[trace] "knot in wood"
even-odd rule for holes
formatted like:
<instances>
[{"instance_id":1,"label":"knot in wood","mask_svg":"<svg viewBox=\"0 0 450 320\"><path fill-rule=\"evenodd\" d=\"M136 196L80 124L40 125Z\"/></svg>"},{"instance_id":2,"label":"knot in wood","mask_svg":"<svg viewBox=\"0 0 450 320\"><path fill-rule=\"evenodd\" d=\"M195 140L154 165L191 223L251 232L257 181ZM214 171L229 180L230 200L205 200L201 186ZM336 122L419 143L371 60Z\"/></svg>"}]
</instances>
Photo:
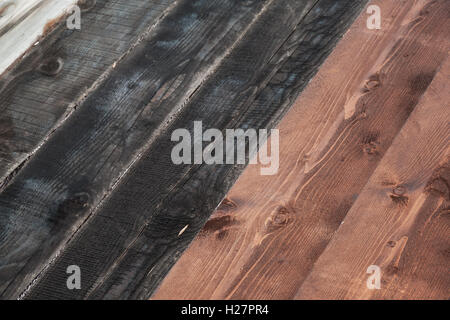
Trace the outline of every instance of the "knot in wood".
<instances>
[{"instance_id":1,"label":"knot in wood","mask_svg":"<svg viewBox=\"0 0 450 320\"><path fill-rule=\"evenodd\" d=\"M82 11L87 11L92 9L96 4L96 0L80 0L78 3L78 5Z\"/></svg>"},{"instance_id":2,"label":"knot in wood","mask_svg":"<svg viewBox=\"0 0 450 320\"><path fill-rule=\"evenodd\" d=\"M58 74L62 70L64 62L63 62L62 58L58 57L52 57L47 59L39 66L38 71L42 74L49 76L54 76Z\"/></svg>"},{"instance_id":3,"label":"knot in wood","mask_svg":"<svg viewBox=\"0 0 450 320\"><path fill-rule=\"evenodd\" d=\"M58 212L65 214L72 214L77 213L88 207L89 205L90 196L86 193L80 193L76 194L72 197L65 200L60 204Z\"/></svg>"}]
</instances>

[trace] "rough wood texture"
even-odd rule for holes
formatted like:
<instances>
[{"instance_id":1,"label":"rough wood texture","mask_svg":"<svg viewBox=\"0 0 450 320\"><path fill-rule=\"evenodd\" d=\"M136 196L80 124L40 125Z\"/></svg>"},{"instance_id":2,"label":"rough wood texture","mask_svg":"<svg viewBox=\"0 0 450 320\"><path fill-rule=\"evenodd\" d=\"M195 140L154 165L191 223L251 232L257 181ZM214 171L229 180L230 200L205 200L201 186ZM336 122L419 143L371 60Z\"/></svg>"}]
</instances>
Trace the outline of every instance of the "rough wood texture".
<instances>
[{"instance_id":1,"label":"rough wood texture","mask_svg":"<svg viewBox=\"0 0 450 320\"><path fill-rule=\"evenodd\" d=\"M0 0L0 75L6 70L18 59L50 29L53 23L65 15L67 9L68 9L78 1L76 0Z\"/></svg>"},{"instance_id":2,"label":"rough wood texture","mask_svg":"<svg viewBox=\"0 0 450 320\"><path fill-rule=\"evenodd\" d=\"M43 0L0 0L0 34L3 34L10 30L19 22L25 17L34 11L40 5Z\"/></svg>"},{"instance_id":3,"label":"rough wood texture","mask_svg":"<svg viewBox=\"0 0 450 320\"><path fill-rule=\"evenodd\" d=\"M87 173L66 193L53 200L53 210L40 213L39 222L45 216L49 221L39 232L29 231L39 239L53 234L47 242L41 242L40 251L63 238L52 232L74 226L74 212L64 210L75 207L80 218L86 216L87 207L97 209L25 294L25 298L146 298L151 294L181 253L201 228L244 166L174 166L170 159L170 134L177 128L192 128L193 120L203 120L204 126L222 129L239 127L270 128L274 126L309 80L366 1L293 1L220 1L214 5L209 1L181 1L156 27L148 41L139 46L118 65L106 83L99 87L93 94L30 162L0 197L8 195L7 204L14 201L13 195L23 188L23 182L38 173L42 175L41 181L55 181L58 175L47 177L48 165L65 167L60 163L45 160L51 155L57 159L72 159L60 155L76 153L70 168L83 168L81 155L92 158L89 144L77 142L64 143L69 135L74 136L75 124L85 121L87 127L97 123L96 132L111 122L110 109L134 117L123 140L126 147L119 168L126 168L127 172L101 206L97 208L101 187L111 186L114 179L111 169L114 158L95 164L98 172L107 171L98 182ZM16 255L10 266L15 273L21 265L25 269L3 293L8 297L21 293L28 276L48 257L29 257L29 252ZM66 267L75 263L84 269L82 290L70 291L66 288ZM52 192L32 187L29 195L43 195L33 204L40 206ZM111 132L94 138L96 147L109 141ZM235 10L240 20L229 20L231 9ZM97 113L104 114L108 121L99 121ZM210 41L220 35L217 47ZM184 28L173 27L183 21L187 24ZM195 19L207 9L204 19ZM189 37L191 28L195 29L195 37ZM95 118L86 111L95 109ZM138 141L147 141L140 150ZM141 112L132 111L133 106L141 108ZM61 183L68 183L65 176L60 178ZM27 210L30 196L22 209ZM30 215L14 215L22 219ZM182 85L187 87L183 90L176 90ZM219 6L230 6L227 11Z\"/></svg>"},{"instance_id":4,"label":"rough wood texture","mask_svg":"<svg viewBox=\"0 0 450 320\"><path fill-rule=\"evenodd\" d=\"M446 299L450 298L450 279L448 272L450 257L450 186L450 129L449 125L450 113L450 60L447 61L433 81L419 104L372 176L325 251L318 260L296 297L302 299ZM381 290L368 290L366 283L369 276L366 271L370 265L378 265L381 269Z\"/></svg>"},{"instance_id":5,"label":"rough wood texture","mask_svg":"<svg viewBox=\"0 0 450 320\"><path fill-rule=\"evenodd\" d=\"M210 221L171 271L153 298L162 299L289 299L294 297L315 262L327 245L395 137L415 107L447 55L449 46L446 31L449 27L449 1L390 1L372 1L381 7L383 22L381 31L367 30L366 25L367 15L363 14L280 125L280 173L274 177L260 176L258 167L249 167Z\"/></svg>"},{"instance_id":6,"label":"rough wood texture","mask_svg":"<svg viewBox=\"0 0 450 320\"><path fill-rule=\"evenodd\" d=\"M121 0L117 1L105 0L98 0L94 7L86 5L81 7L81 30L68 30L65 21L61 22L54 32L37 46L34 47L24 60L0 79L0 189L9 182L15 173L42 144L54 129L58 127L107 76L116 64L134 45L158 20L173 1L167 0ZM0 56L5 57L1 50L11 51L10 46L3 43L0 47ZM1 36L0 43L5 39Z\"/></svg>"}]
</instances>

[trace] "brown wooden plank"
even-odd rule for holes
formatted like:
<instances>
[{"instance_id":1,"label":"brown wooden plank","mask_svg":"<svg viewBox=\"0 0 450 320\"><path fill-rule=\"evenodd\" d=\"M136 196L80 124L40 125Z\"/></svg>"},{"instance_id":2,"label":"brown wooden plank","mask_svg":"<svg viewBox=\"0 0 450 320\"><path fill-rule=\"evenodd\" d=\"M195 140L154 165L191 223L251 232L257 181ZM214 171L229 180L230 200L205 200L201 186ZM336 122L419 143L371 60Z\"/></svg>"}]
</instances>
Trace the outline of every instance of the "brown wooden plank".
<instances>
[{"instance_id":1,"label":"brown wooden plank","mask_svg":"<svg viewBox=\"0 0 450 320\"><path fill-rule=\"evenodd\" d=\"M158 299L236 299L292 299L314 263L324 249L384 154L418 102L447 54L448 42L444 31L448 26L449 3L445 1L372 1L382 8L382 30L376 31L366 29L367 14L363 14L280 125L280 172L274 177L260 176L258 167L250 167L239 180L225 201L194 242L171 271L153 298Z\"/></svg>"},{"instance_id":2,"label":"brown wooden plank","mask_svg":"<svg viewBox=\"0 0 450 320\"><path fill-rule=\"evenodd\" d=\"M448 273L450 262L450 125L450 58L438 73L419 104L385 156L346 217L341 226L305 281L296 298L305 299L450 299L450 278ZM369 289L366 282L369 276L366 272L370 265L378 265L381 269L381 289Z\"/></svg>"}]
</instances>

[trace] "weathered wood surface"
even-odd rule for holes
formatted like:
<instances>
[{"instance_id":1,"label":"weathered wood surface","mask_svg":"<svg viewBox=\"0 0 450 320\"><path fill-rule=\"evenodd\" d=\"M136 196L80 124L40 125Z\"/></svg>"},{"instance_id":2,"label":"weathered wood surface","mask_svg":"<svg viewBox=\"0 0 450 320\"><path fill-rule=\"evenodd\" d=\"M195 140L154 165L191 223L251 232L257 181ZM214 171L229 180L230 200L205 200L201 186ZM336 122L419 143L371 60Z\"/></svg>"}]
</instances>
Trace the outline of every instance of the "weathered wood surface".
<instances>
[{"instance_id":1,"label":"weathered wood surface","mask_svg":"<svg viewBox=\"0 0 450 320\"><path fill-rule=\"evenodd\" d=\"M50 138L0 195L2 238L8 240L1 243L2 261L0 275L2 282L2 297L9 298L23 294L27 298L148 298L181 253L201 228L244 166L173 165L170 158L171 149L170 136L173 130L179 128L192 129L193 120L203 120L204 126L222 129L240 127L273 128L315 72L366 1L291 1L179 1L155 27L145 40L135 47ZM82 290L69 291L66 286L66 267L73 264L79 265L83 273ZM35 280L30 288L24 292L31 280ZM67 246L64 242L72 236Z\"/></svg>"},{"instance_id":2,"label":"weathered wood surface","mask_svg":"<svg viewBox=\"0 0 450 320\"><path fill-rule=\"evenodd\" d=\"M81 13L81 30L68 30L65 20L46 38L31 50L21 63L0 78L0 188L7 183L17 170L41 145L55 128L59 126L90 92L98 86L112 70L114 65L130 50L143 34L151 28L171 5L174 1L166 0L122 0L118 1L98 0L92 8L92 1L86 1L84 5L80 5ZM2 58L17 50L15 42L23 43L22 39L16 36L7 43L3 42L9 33L0 38L0 54ZM30 25L35 25L43 18L34 14L29 17L38 20L25 23L27 30L20 33L29 34ZM43 1L44 9L52 3ZM10 46L14 44L14 51Z\"/></svg>"},{"instance_id":3,"label":"weathered wood surface","mask_svg":"<svg viewBox=\"0 0 450 320\"><path fill-rule=\"evenodd\" d=\"M254 23L257 16L271 5L272 1L241 2L237 1L179 1L167 14L109 73L103 83L98 85L65 123L41 148L0 196L2 237L6 240L0 246L2 256L0 274L2 296L9 297L19 295L57 253L65 243L134 161L136 156L170 123L170 119L185 106L188 99L214 70L219 66L221 61ZM287 33L292 31L295 21L311 8L315 1L306 1L295 5L296 11L291 13L291 24L277 30ZM274 50L278 48L285 37L273 43ZM112 43L104 46L105 54L112 49ZM101 17L94 16L99 22L98 29L102 24ZM80 37L87 37L82 31Z\"/></svg>"},{"instance_id":4,"label":"weathered wood surface","mask_svg":"<svg viewBox=\"0 0 450 320\"><path fill-rule=\"evenodd\" d=\"M280 172L275 176L259 176L259 167L249 167L233 188L221 206L191 246L182 256L154 295L153 299L290 299L294 297L316 261L327 245L383 156L421 98L448 53L449 1L399 1L381 0L370 2L380 6L383 18L381 30L368 30L366 26L367 14L363 14L336 49L307 89L280 125Z\"/></svg>"},{"instance_id":5,"label":"weathered wood surface","mask_svg":"<svg viewBox=\"0 0 450 320\"><path fill-rule=\"evenodd\" d=\"M417 107L372 176L325 251L318 260L295 298L304 299L450 299L450 278L448 274L450 259L449 247L450 243L450 125L450 60L447 60L435 78ZM371 289L367 287L367 268L372 265L381 267L381 289Z\"/></svg>"},{"instance_id":6,"label":"weathered wood surface","mask_svg":"<svg viewBox=\"0 0 450 320\"><path fill-rule=\"evenodd\" d=\"M27 16L31 14L42 4L43 0L0 0L0 34L4 34L12 29Z\"/></svg>"},{"instance_id":7,"label":"weathered wood surface","mask_svg":"<svg viewBox=\"0 0 450 320\"><path fill-rule=\"evenodd\" d=\"M70 9L78 0L0 0L0 75L3 73L33 45L48 31L55 22L66 14L66 10Z\"/></svg>"}]
</instances>

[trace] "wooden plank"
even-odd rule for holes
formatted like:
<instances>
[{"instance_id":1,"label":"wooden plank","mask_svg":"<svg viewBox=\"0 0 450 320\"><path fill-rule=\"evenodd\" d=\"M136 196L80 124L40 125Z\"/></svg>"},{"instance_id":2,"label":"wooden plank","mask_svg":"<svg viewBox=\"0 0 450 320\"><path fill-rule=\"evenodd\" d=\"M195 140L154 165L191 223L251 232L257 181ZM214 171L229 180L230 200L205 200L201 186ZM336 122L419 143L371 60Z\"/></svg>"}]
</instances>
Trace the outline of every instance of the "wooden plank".
<instances>
[{"instance_id":1,"label":"wooden plank","mask_svg":"<svg viewBox=\"0 0 450 320\"><path fill-rule=\"evenodd\" d=\"M367 14L362 14L280 125L280 170L276 176L260 176L258 167L249 167L228 195L226 200L163 282L153 299L292 299L311 268L326 246L375 168L426 89L443 60L447 56L448 44L442 22L448 23L448 2L440 1L427 4L423 1L394 2L386 0L370 2L380 6L382 14L382 29L378 31L366 29ZM346 109L348 114L356 113L346 120Z\"/></svg>"},{"instance_id":2,"label":"wooden plank","mask_svg":"<svg viewBox=\"0 0 450 320\"><path fill-rule=\"evenodd\" d=\"M22 20L24 16L26 16L33 12L40 5L43 0L24 0L8 1L2 0L0 3L0 34L6 33L6 31L10 30L12 26L16 25L16 23Z\"/></svg>"},{"instance_id":3,"label":"wooden plank","mask_svg":"<svg viewBox=\"0 0 450 320\"><path fill-rule=\"evenodd\" d=\"M240 63L246 65L245 81L252 79L260 87L262 82L252 78L273 71L273 67L266 70L262 68L271 57L281 59L278 55L274 55L305 14L309 11L316 1L293 2L289 8L270 1L259 1L254 3L230 1L200 1L195 3L186 0L178 2L145 38L128 53L64 124L34 156L0 195L2 242L0 246L2 254L0 272L2 297L15 297L23 292L28 285L59 252L67 241L123 175L144 151L156 143L157 151L161 142L167 146L166 136L160 133L168 130L176 119L180 119L183 110L192 109L197 104L188 102L215 70L222 70L222 62L250 30L263 29L266 33L260 35L264 41L249 44L257 47L242 48ZM169 151L167 154L155 153L156 162L163 166L156 171L159 177L165 169L174 173L166 177L180 179L180 174L188 170L171 164ZM258 55L252 61L242 50L260 51L262 44L275 35L264 55ZM123 217L130 215L129 223L145 218L142 213L131 210L120 213ZM267 31L269 18L286 19L286 23ZM224 83L209 81L210 87L219 86L215 92L229 91L226 76ZM265 25L261 25L260 16L265 11ZM165 196L153 188L156 198ZM92 266L92 282L94 278L97 266ZM219 102L223 104L230 101L228 96ZM101 215L95 218L104 222L105 218ZM246 90L245 94L254 94L252 90ZM169 162L160 162L168 156ZM230 77L226 69L221 72ZM155 177L147 177L150 181L154 181ZM112 230L102 226L103 231ZM234 60L230 60L229 65L233 66ZM239 86L238 80L232 85ZM57 293L52 290L49 295Z\"/></svg>"},{"instance_id":4,"label":"wooden plank","mask_svg":"<svg viewBox=\"0 0 450 320\"><path fill-rule=\"evenodd\" d=\"M189 165L175 166L169 157L174 143L169 143L171 134L175 129L182 128L192 130L193 121L202 119L204 127L225 128L249 127L257 129L273 127L314 73L366 1L295 1L287 2L269 1L219 66L192 96L190 101L169 120L167 125L153 135L142 153L108 198L88 220L55 260L36 281L31 289L25 294L25 298L147 298L152 292L213 211L244 166L240 165ZM65 282L67 263L77 265L84 270L82 290L68 291Z\"/></svg>"},{"instance_id":5,"label":"wooden plank","mask_svg":"<svg viewBox=\"0 0 450 320\"><path fill-rule=\"evenodd\" d=\"M0 75L6 70L18 59L48 31L50 26L57 20L63 17L68 9L72 7L78 0L3 0L0 4Z\"/></svg>"},{"instance_id":6,"label":"wooden plank","mask_svg":"<svg viewBox=\"0 0 450 320\"><path fill-rule=\"evenodd\" d=\"M86 96L104 80L115 64L139 41L139 37L156 23L173 1L169 0L121 0L117 1L98 0L94 7L88 6L89 0L81 9L81 30L68 30L64 19L53 32L30 51L24 59L9 72L5 73L0 79L0 188L8 183L17 171L42 144L49 136L76 108ZM64 3L68 4L67 0L58 1L58 5L53 7L53 1L44 1L41 8L23 22L27 28L26 32L18 27L13 30L27 36L38 31L39 27L29 27L48 20L40 15L41 11L50 14ZM25 40L13 34L8 45L5 41L10 32L0 38L0 57L5 58L8 52L17 52L16 43L26 44ZM46 66L56 66L53 75ZM15 49L11 50L13 44Z\"/></svg>"},{"instance_id":7,"label":"wooden plank","mask_svg":"<svg viewBox=\"0 0 450 320\"><path fill-rule=\"evenodd\" d=\"M296 297L302 299L449 299L450 279L448 275L450 235L449 207L450 203L450 126L450 60L447 60L433 81L416 109L384 157L328 246L315 265ZM367 280L369 276L366 272L371 264L381 267L381 289L368 289Z\"/></svg>"}]
</instances>

